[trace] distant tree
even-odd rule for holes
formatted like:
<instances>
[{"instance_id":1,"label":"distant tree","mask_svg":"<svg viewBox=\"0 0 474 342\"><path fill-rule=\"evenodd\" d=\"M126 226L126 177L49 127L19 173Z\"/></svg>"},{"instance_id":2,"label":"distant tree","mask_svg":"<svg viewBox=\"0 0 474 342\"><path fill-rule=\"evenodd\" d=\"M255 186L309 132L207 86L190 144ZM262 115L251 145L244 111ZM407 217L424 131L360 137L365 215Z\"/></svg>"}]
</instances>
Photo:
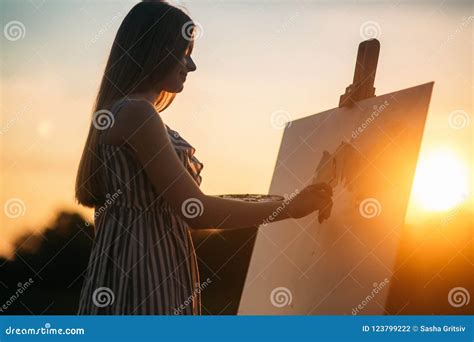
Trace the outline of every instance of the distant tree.
<instances>
[{"instance_id":1,"label":"distant tree","mask_svg":"<svg viewBox=\"0 0 474 342\"><path fill-rule=\"evenodd\" d=\"M60 211L53 224L45 229L42 234L26 234L17 240L15 248L15 254L12 260L0 258L0 314L6 315L23 314L75 314L77 310L79 297L93 242L93 226L86 222L82 216L77 213Z\"/></svg>"}]
</instances>

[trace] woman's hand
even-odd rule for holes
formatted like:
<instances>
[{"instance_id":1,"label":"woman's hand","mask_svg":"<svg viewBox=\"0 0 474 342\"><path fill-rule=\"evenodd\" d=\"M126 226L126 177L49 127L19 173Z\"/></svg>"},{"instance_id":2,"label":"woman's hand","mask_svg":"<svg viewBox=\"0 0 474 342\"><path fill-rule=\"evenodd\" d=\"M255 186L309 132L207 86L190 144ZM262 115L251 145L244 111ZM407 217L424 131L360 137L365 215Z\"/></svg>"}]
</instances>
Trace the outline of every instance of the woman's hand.
<instances>
[{"instance_id":1,"label":"woman's hand","mask_svg":"<svg viewBox=\"0 0 474 342\"><path fill-rule=\"evenodd\" d=\"M320 223L325 219L329 218L333 202L332 201L332 188L326 183L317 183L306 187L290 202L286 208L287 215L292 218L300 218L308 215L314 211L319 210L318 220Z\"/></svg>"}]
</instances>

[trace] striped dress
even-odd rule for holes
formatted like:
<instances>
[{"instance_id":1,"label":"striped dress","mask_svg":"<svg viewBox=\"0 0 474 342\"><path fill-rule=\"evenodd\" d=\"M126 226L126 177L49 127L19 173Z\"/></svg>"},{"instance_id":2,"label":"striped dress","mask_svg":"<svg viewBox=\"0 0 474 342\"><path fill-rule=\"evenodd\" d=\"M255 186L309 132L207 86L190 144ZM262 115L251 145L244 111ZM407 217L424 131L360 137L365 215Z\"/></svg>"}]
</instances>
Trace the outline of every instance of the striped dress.
<instances>
[{"instance_id":1,"label":"striped dress","mask_svg":"<svg viewBox=\"0 0 474 342\"><path fill-rule=\"evenodd\" d=\"M180 215L174 212L166 201L157 194L152 184L132 150L126 146L115 146L99 142L100 157L105 163L103 177L107 199L103 205L95 208L94 220L95 224L95 238L84 283L81 291L78 315L134 315L138 314L161 315L201 315L200 285L196 258L189 227ZM198 185L202 182L200 172L204 166L194 155L195 149L175 131L166 126L169 136L177 154ZM119 117L119 112L126 100L122 98L110 110L116 121Z\"/></svg>"}]
</instances>

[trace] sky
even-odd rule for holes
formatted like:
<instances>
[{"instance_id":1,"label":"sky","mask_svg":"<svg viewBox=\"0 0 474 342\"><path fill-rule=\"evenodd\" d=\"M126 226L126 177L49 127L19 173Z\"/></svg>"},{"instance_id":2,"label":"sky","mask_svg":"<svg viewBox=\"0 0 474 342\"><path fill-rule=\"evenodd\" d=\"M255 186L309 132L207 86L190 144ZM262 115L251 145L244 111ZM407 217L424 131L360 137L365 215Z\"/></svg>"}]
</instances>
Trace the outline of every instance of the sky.
<instances>
[{"instance_id":1,"label":"sky","mask_svg":"<svg viewBox=\"0 0 474 342\"><path fill-rule=\"evenodd\" d=\"M473 84L473 5L467 1L179 1L177 5L184 6L201 29L195 43L193 55L198 70L188 76L184 90L162 115L164 121L195 147L197 158L204 163L202 189L206 194L247 193L268 193L283 131L272 122L272 113L283 110L291 121L336 107L340 96L352 80L358 44L367 38L378 38L381 48L375 84L377 96L432 81L435 83L419 160L433 160L443 151L450 157L433 164L434 169L453 157L467 181L461 184L462 191L472 202ZM74 184L77 168L88 130L93 102L112 42L122 19L137 1L43 0L0 0L1 37L0 139L0 200L4 208L0 218L0 253L10 253L12 239L27 231L39 229L55 216L57 209L66 208L79 211L91 219L93 211L77 206L74 201ZM422 200L413 194L407 216L413 220L422 209ZM428 189L437 187L442 179L435 177L417 188L426 195ZM417 171L418 183L434 170L430 167L424 174ZM7 204L18 212L8 212Z\"/></svg>"}]
</instances>

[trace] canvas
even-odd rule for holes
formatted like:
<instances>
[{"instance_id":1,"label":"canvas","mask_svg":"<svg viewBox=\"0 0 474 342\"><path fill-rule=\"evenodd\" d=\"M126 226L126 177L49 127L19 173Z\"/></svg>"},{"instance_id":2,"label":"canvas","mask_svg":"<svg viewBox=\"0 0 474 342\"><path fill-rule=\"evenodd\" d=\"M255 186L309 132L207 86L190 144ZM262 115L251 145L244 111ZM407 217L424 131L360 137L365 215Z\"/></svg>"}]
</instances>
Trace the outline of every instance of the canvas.
<instances>
[{"instance_id":1,"label":"canvas","mask_svg":"<svg viewBox=\"0 0 474 342\"><path fill-rule=\"evenodd\" d=\"M431 82L422 85L356 102L352 107L337 108L289 122L285 128L273 175L269 193L287 196L288 200L307 185L316 182L328 182L334 189L334 205L329 219L320 224L315 213L300 219L291 219L265 224L259 228L239 307L239 314L304 315L329 314L383 314L405 216L433 86Z\"/></svg>"}]
</instances>

